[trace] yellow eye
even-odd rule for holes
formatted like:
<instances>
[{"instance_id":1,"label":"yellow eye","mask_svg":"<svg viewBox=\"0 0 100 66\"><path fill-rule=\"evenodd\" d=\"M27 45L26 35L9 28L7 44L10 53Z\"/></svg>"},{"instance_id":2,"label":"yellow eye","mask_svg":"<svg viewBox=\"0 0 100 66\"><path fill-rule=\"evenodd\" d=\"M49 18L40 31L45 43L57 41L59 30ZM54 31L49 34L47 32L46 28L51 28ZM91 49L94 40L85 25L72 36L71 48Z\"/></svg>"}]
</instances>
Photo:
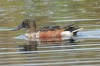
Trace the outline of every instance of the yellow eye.
<instances>
[{"instance_id":1,"label":"yellow eye","mask_svg":"<svg viewBox=\"0 0 100 66\"><path fill-rule=\"evenodd\" d=\"M27 24L29 22L26 21L25 23Z\"/></svg>"}]
</instances>

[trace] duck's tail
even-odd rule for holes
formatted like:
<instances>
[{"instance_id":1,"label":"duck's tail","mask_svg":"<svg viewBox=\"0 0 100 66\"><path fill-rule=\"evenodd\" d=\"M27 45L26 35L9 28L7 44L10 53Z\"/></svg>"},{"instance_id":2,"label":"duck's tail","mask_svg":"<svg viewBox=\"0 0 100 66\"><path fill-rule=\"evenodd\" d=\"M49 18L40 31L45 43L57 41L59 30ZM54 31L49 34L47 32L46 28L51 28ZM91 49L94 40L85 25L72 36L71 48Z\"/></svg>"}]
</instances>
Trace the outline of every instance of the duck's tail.
<instances>
[{"instance_id":1,"label":"duck's tail","mask_svg":"<svg viewBox=\"0 0 100 66\"><path fill-rule=\"evenodd\" d=\"M72 31L73 33L76 32L77 32L83 29L84 28L80 28Z\"/></svg>"},{"instance_id":2,"label":"duck's tail","mask_svg":"<svg viewBox=\"0 0 100 66\"><path fill-rule=\"evenodd\" d=\"M73 36L77 36L77 32L83 29L84 28L79 28L77 29L76 29L72 31L73 35Z\"/></svg>"}]
</instances>

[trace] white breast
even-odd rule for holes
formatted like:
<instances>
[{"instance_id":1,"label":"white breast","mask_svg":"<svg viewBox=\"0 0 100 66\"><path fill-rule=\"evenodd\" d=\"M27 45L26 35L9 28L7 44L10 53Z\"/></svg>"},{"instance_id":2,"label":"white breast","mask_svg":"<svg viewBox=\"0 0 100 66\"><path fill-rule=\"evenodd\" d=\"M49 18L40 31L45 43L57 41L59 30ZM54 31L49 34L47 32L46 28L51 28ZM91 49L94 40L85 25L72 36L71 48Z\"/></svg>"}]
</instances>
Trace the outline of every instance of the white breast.
<instances>
[{"instance_id":1,"label":"white breast","mask_svg":"<svg viewBox=\"0 0 100 66\"><path fill-rule=\"evenodd\" d=\"M32 32L34 33L26 33L25 36L29 38L39 38L39 33L41 32L36 32L38 33Z\"/></svg>"}]
</instances>

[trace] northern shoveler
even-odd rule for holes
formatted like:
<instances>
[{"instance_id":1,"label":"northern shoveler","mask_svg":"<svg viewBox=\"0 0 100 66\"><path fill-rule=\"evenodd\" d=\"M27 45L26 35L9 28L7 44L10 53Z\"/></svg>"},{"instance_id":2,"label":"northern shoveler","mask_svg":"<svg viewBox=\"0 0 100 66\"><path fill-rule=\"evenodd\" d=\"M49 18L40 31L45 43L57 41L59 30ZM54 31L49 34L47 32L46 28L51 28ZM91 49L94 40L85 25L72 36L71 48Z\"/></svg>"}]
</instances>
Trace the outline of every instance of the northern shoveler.
<instances>
[{"instance_id":1,"label":"northern shoveler","mask_svg":"<svg viewBox=\"0 0 100 66\"><path fill-rule=\"evenodd\" d=\"M80 28L72 25L66 26L68 25L60 26L47 26L42 28L38 31L37 32L36 26L36 22L32 19L25 19L21 24L13 29L11 30L14 31L18 30L22 28L26 28L27 31L26 32L25 36L29 37L30 38L53 38L66 37L72 37L78 34L76 33L83 28Z\"/></svg>"}]
</instances>

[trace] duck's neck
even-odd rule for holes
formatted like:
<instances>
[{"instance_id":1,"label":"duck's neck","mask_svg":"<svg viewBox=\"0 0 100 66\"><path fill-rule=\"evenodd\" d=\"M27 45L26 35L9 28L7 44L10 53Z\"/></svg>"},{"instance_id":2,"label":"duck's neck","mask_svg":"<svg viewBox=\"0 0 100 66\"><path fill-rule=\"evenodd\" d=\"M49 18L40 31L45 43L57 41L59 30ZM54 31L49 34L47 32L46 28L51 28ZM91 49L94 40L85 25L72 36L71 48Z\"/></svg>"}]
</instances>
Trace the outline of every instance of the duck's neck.
<instances>
[{"instance_id":1,"label":"duck's neck","mask_svg":"<svg viewBox=\"0 0 100 66\"><path fill-rule=\"evenodd\" d=\"M32 28L28 28L30 29L27 29L27 33L31 33L36 32L36 29Z\"/></svg>"},{"instance_id":2,"label":"duck's neck","mask_svg":"<svg viewBox=\"0 0 100 66\"><path fill-rule=\"evenodd\" d=\"M27 29L27 33L31 33L36 32L36 25L35 20L34 22L29 25L31 26Z\"/></svg>"}]
</instances>

